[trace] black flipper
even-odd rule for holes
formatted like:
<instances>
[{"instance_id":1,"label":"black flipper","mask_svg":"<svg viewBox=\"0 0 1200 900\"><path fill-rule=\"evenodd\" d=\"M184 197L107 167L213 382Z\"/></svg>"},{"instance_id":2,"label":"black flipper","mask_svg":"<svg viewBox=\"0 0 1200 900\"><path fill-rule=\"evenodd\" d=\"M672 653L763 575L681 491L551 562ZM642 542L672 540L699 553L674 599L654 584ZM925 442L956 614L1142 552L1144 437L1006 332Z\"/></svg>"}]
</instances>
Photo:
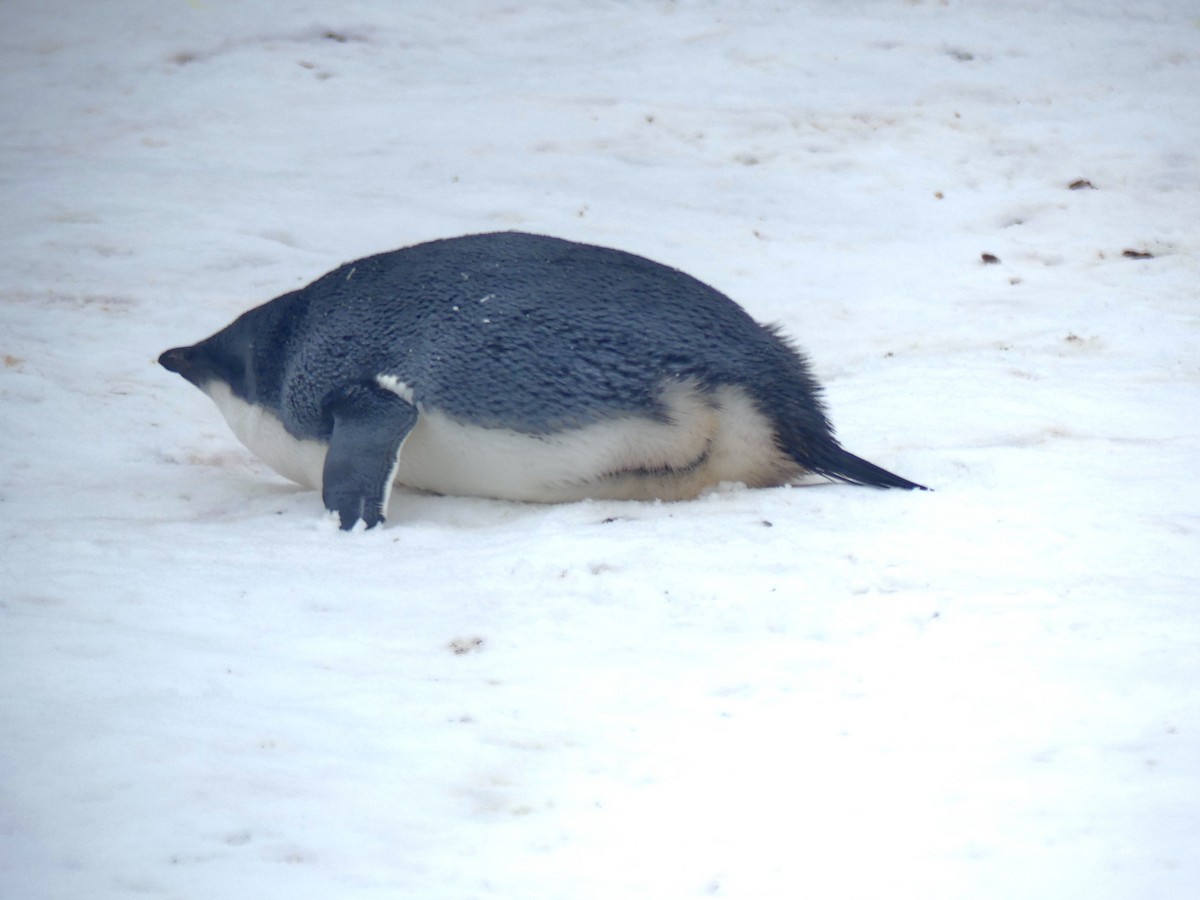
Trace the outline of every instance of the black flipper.
<instances>
[{"instance_id":1,"label":"black flipper","mask_svg":"<svg viewBox=\"0 0 1200 900\"><path fill-rule=\"evenodd\" d=\"M911 490L929 490L926 486L905 479L848 452L835 443L821 449L814 459L805 459L802 464L810 470L831 479L853 484L881 488L897 488Z\"/></svg>"},{"instance_id":2,"label":"black flipper","mask_svg":"<svg viewBox=\"0 0 1200 900\"><path fill-rule=\"evenodd\" d=\"M349 530L361 519L369 529L384 521L387 502L401 444L418 420L417 409L396 394L372 384L360 384L341 392L327 404L326 410L334 422L324 467L322 496L327 509L338 514L341 530Z\"/></svg>"}]
</instances>

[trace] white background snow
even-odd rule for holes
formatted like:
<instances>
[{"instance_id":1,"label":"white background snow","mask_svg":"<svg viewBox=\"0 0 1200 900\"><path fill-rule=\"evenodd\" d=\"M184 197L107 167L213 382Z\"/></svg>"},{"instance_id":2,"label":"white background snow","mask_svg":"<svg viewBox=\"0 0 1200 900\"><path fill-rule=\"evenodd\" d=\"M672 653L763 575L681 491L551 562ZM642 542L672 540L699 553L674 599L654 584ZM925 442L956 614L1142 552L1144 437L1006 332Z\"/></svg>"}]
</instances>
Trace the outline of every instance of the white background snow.
<instances>
[{"instance_id":1,"label":"white background snow","mask_svg":"<svg viewBox=\"0 0 1200 900\"><path fill-rule=\"evenodd\" d=\"M6 0L0 7L0 893L3 898L691 898L1192 898L1200 895L1200 9L1192 2L641 2ZM318 497L281 480L240 447L203 394L153 364L162 349L204 338L243 311L356 257L437 237L511 228L626 248L696 274L807 349L846 447L937 492L919 495L832 485L753 491L733 488L679 505L599 502L550 507L396 492L385 529L347 536L327 522Z\"/></svg>"}]
</instances>

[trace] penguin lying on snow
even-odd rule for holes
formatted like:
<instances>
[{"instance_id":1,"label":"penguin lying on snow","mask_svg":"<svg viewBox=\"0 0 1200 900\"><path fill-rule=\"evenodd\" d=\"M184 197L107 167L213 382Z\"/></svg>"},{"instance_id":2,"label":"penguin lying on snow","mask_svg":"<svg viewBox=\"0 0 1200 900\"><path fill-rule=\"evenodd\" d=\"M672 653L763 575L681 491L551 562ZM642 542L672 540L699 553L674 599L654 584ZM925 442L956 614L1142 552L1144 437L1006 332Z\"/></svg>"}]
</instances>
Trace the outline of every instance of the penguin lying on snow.
<instances>
[{"instance_id":1,"label":"penguin lying on snow","mask_svg":"<svg viewBox=\"0 0 1200 900\"><path fill-rule=\"evenodd\" d=\"M322 491L324 503L348 530L360 520L369 528L383 521L393 482L441 493L543 502L598 498L684 500L724 480L756 487L785 484L808 471L851 484L912 489L922 487L846 452L834 438L805 359L772 329L758 324L727 296L681 272L625 252L523 233L499 233L438 240L348 263L304 287L251 310L206 341L164 352L158 361L212 397L239 439L279 474Z\"/></svg>"}]
</instances>

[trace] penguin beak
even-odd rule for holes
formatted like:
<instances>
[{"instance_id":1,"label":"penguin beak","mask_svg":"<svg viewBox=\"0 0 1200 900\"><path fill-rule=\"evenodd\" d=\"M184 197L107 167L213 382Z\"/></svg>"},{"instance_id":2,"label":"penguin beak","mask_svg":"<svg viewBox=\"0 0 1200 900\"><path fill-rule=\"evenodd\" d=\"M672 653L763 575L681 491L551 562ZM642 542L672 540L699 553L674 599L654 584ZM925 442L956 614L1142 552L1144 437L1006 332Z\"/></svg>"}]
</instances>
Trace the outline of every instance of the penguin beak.
<instances>
[{"instance_id":1,"label":"penguin beak","mask_svg":"<svg viewBox=\"0 0 1200 900\"><path fill-rule=\"evenodd\" d=\"M180 347L167 350L158 359L159 364L169 371L180 375L195 385L199 387L199 374L191 353L192 347Z\"/></svg>"}]
</instances>

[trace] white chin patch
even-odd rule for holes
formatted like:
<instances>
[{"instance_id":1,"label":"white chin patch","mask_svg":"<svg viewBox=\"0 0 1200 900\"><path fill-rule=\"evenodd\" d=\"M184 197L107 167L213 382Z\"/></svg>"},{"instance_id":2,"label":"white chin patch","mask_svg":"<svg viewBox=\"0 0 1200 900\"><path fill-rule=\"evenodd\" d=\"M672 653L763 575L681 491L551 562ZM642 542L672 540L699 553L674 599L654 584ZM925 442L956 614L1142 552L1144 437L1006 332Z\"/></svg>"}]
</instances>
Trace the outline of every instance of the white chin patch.
<instances>
[{"instance_id":1,"label":"white chin patch","mask_svg":"<svg viewBox=\"0 0 1200 900\"><path fill-rule=\"evenodd\" d=\"M773 428L741 389L729 386L708 394L691 383L667 383L660 398L667 412L664 421L630 416L545 435L469 425L417 403L420 416L402 449L395 477L397 483L445 494L480 496L539 502L563 502L588 498L684 500L722 482L740 482L756 487L786 483L802 473L795 463L777 450ZM407 386L378 383L411 400Z\"/></svg>"},{"instance_id":2,"label":"white chin patch","mask_svg":"<svg viewBox=\"0 0 1200 900\"><path fill-rule=\"evenodd\" d=\"M217 406L237 438L260 459L279 474L302 485L320 490L327 445L317 440L300 440L288 433L279 417L264 407L249 403L234 395L226 383L214 381L204 386L204 390Z\"/></svg>"}]
</instances>

